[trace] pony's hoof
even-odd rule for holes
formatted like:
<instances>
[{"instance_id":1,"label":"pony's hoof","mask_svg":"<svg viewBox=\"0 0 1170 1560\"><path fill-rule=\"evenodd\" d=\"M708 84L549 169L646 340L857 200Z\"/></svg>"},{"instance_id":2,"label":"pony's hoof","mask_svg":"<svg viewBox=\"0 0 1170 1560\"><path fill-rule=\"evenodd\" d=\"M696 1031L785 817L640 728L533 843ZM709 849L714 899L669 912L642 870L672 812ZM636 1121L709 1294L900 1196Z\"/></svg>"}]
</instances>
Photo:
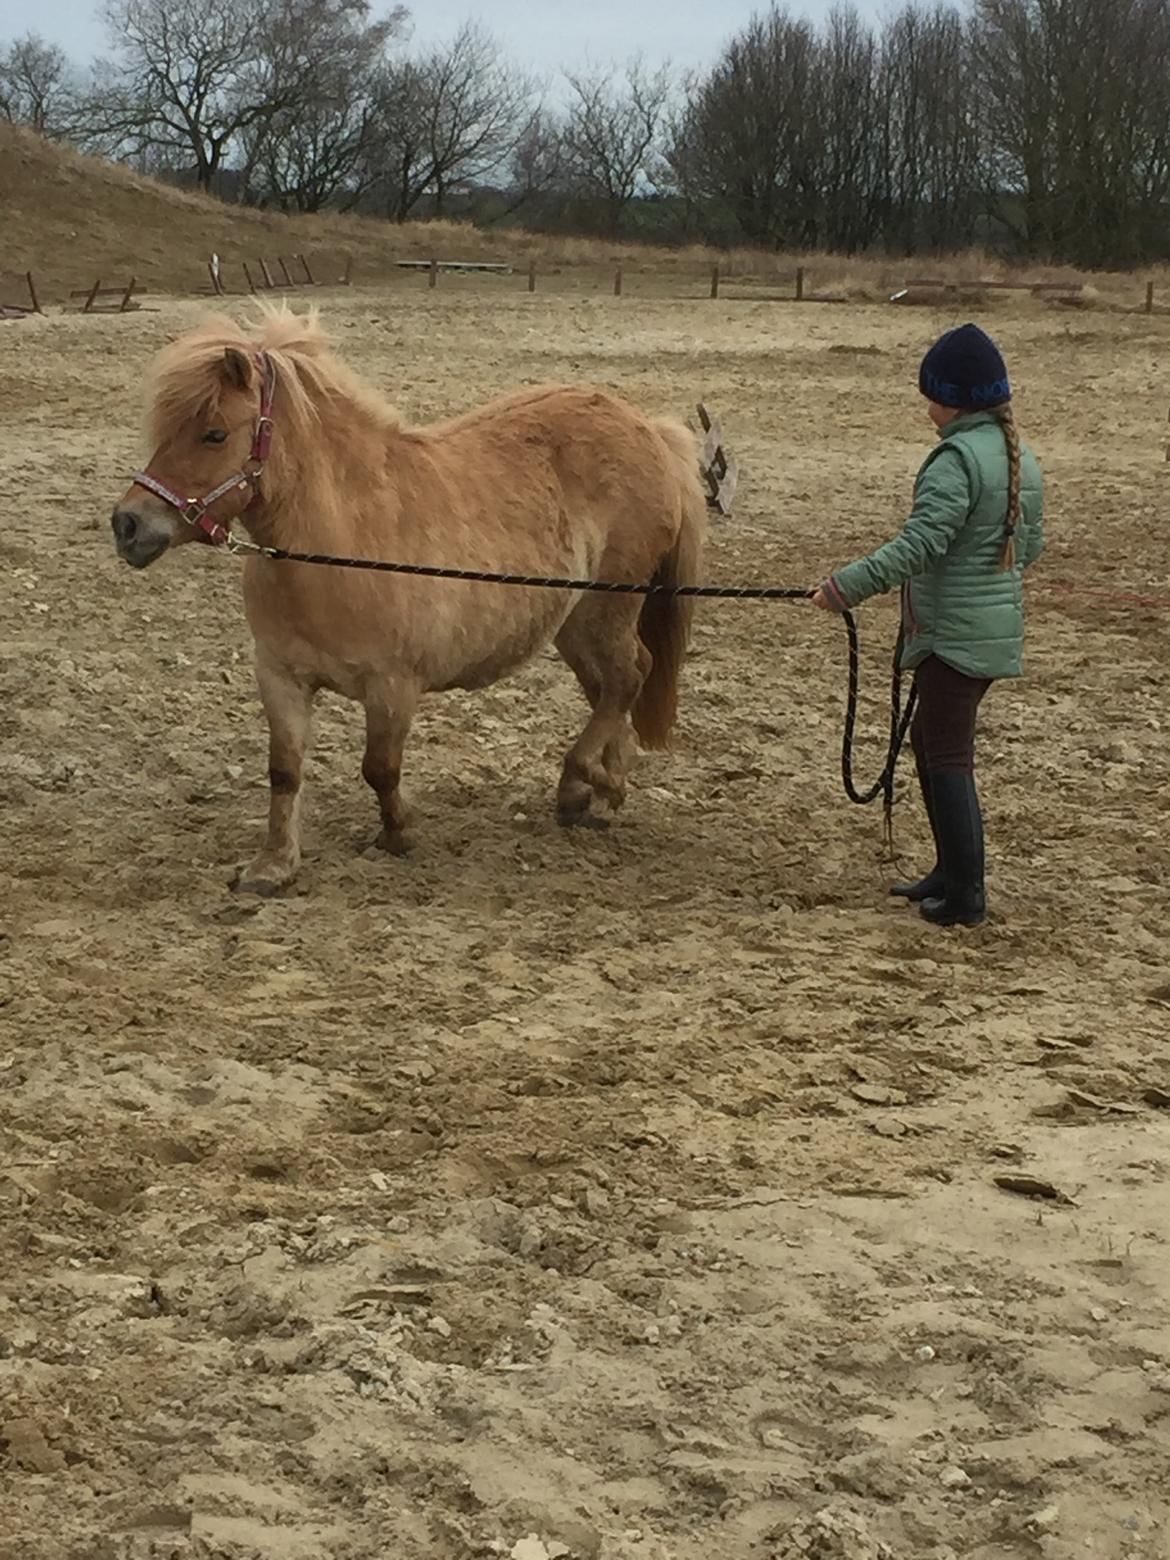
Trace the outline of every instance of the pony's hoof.
<instances>
[{"instance_id":1,"label":"pony's hoof","mask_svg":"<svg viewBox=\"0 0 1170 1560\"><path fill-rule=\"evenodd\" d=\"M238 894L267 898L275 897L291 884L296 875L297 865L271 861L261 857L249 867L240 871L230 886Z\"/></svg>"},{"instance_id":2,"label":"pony's hoof","mask_svg":"<svg viewBox=\"0 0 1170 1560\"><path fill-rule=\"evenodd\" d=\"M285 885L270 879L241 877L234 882L232 886L234 892L243 895L250 895L265 898L275 897Z\"/></svg>"},{"instance_id":3,"label":"pony's hoof","mask_svg":"<svg viewBox=\"0 0 1170 1560\"><path fill-rule=\"evenodd\" d=\"M375 841L375 848L392 856L400 858L409 855L413 847L413 839L403 831L391 831L383 829L378 835Z\"/></svg>"},{"instance_id":4,"label":"pony's hoof","mask_svg":"<svg viewBox=\"0 0 1170 1560\"><path fill-rule=\"evenodd\" d=\"M609 820L587 810L571 814L559 809L557 816L557 822L563 828L575 828L599 831L607 830L610 826Z\"/></svg>"},{"instance_id":5,"label":"pony's hoof","mask_svg":"<svg viewBox=\"0 0 1170 1560\"><path fill-rule=\"evenodd\" d=\"M558 789L556 801L556 812L557 822L563 827L579 826L589 816L593 798L593 788L582 780L566 776Z\"/></svg>"}]
</instances>

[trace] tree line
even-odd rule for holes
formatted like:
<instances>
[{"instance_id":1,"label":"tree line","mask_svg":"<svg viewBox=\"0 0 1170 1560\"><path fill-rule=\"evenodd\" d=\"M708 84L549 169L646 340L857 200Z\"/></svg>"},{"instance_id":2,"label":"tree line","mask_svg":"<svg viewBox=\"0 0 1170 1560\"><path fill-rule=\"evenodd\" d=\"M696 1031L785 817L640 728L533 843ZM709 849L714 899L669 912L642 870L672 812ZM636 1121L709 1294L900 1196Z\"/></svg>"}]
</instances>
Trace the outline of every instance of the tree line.
<instances>
[{"instance_id":1,"label":"tree line","mask_svg":"<svg viewBox=\"0 0 1170 1560\"><path fill-rule=\"evenodd\" d=\"M1032 258L1104 267L1170 258L1170 0L909 0L877 27L843 4L820 26L776 5L714 48L710 68L685 75L635 59L607 71L566 68L554 82L538 80L508 58L483 28L469 23L443 44L416 49L405 9L374 19L366 0L105 0L108 52L83 70L34 34L0 46L0 116L155 175L191 183L229 199L299 211L358 210L396 221L432 215L661 241L915 255L981 245Z\"/></svg>"}]
</instances>

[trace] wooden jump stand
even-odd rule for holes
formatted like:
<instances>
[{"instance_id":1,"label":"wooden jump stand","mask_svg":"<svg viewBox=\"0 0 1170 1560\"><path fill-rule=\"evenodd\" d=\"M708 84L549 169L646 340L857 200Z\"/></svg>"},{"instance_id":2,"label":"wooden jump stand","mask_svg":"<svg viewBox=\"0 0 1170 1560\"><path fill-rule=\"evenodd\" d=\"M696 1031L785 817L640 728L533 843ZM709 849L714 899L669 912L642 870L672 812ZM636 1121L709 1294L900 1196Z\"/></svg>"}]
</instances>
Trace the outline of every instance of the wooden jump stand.
<instances>
[{"instance_id":1,"label":"wooden jump stand","mask_svg":"<svg viewBox=\"0 0 1170 1560\"><path fill-rule=\"evenodd\" d=\"M914 292L943 292L957 299L965 293L986 291L1027 292L1037 297L1048 296L1056 302L1075 302L1083 293L1083 284L1067 282L1018 282L993 279L980 279L964 282L935 277L918 277L907 280L901 289L891 297L890 302L902 303L908 300Z\"/></svg>"},{"instance_id":2,"label":"wooden jump stand","mask_svg":"<svg viewBox=\"0 0 1170 1560\"><path fill-rule=\"evenodd\" d=\"M99 313L108 314L122 314L138 310L140 306L133 295L143 293L144 289L137 285L136 277L131 276L126 286L102 287L100 276L90 289L71 290L70 298L74 300L85 300L78 305L78 312L85 314Z\"/></svg>"},{"instance_id":3,"label":"wooden jump stand","mask_svg":"<svg viewBox=\"0 0 1170 1560\"><path fill-rule=\"evenodd\" d=\"M0 320L17 319L33 315L43 315L43 310L40 305L33 274L31 271L24 273L23 279L28 297L28 302L17 302L8 298L0 298Z\"/></svg>"}]
</instances>

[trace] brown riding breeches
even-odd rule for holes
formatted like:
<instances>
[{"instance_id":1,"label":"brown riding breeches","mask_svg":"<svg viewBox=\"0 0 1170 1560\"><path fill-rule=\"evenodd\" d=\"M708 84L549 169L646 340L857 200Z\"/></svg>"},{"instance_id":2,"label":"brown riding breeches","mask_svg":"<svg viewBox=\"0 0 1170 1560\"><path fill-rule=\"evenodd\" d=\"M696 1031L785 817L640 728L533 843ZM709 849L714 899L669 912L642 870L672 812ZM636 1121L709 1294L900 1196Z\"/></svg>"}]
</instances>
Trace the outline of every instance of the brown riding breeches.
<instances>
[{"instance_id":1,"label":"brown riding breeches","mask_svg":"<svg viewBox=\"0 0 1170 1560\"><path fill-rule=\"evenodd\" d=\"M915 680L918 702L911 730L911 742L920 769L931 773L942 771L974 773L974 743L977 712L984 696L991 685L991 680L968 677L932 655L916 668Z\"/></svg>"}]
</instances>

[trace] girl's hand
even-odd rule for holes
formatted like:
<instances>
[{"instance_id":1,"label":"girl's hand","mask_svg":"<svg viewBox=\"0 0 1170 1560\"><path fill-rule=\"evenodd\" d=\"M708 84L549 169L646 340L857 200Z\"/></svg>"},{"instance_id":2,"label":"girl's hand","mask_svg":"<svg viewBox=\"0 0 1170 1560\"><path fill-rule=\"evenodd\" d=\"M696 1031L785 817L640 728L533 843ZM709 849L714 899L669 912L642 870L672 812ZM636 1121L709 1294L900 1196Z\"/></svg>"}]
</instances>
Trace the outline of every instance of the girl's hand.
<instances>
[{"instance_id":1,"label":"girl's hand","mask_svg":"<svg viewBox=\"0 0 1170 1560\"><path fill-rule=\"evenodd\" d=\"M812 604L819 609L829 612L836 613L839 609L829 597L822 586L813 591L811 598Z\"/></svg>"}]
</instances>

